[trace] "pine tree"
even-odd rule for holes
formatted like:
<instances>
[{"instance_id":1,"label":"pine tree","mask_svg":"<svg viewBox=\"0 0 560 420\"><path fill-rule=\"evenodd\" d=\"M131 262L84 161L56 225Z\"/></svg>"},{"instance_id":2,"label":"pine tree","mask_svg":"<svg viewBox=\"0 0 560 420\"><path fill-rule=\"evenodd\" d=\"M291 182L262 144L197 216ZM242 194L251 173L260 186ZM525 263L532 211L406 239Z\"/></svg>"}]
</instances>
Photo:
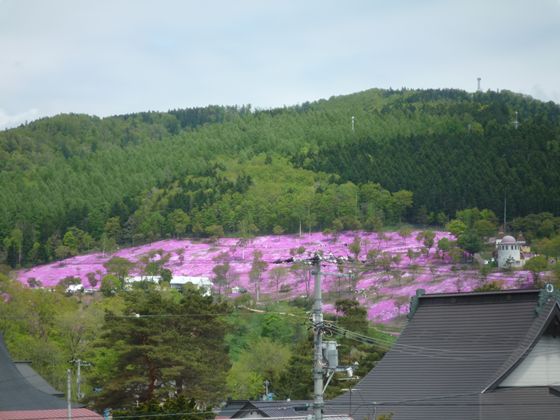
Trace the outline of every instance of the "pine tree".
<instances>
[{"instance_id":1,"label":"pine tree","mask_svg":"<svg viewBox=\"0 0 560 420\"><path fill-rule=\"evenodd\" d=\"M158 291L149 287L143 290L135 290L124 293L125 308L123 316L116 316L110 312L106 314L100 347L96 351L112 353L114 361L107 369L110 373L96 379L102 391L92 400L96 407L129 407L138 402L166 399L171 394L195 399L199 404L214 404L224 397L225 375L229 364L224 339L226 325L219 315L225 313L227 307L222 304L213 304L211 297L205 297L197 290L186 288L178 301L173 293Z\"/></svg>"}]
</instances>

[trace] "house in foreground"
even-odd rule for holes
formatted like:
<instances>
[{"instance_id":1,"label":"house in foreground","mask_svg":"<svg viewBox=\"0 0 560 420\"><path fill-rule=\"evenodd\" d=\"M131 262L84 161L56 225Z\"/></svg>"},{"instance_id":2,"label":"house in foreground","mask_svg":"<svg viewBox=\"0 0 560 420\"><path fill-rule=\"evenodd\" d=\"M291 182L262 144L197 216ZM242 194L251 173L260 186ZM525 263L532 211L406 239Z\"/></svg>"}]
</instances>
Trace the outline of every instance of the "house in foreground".
<instances>
[{"instance_id":1,"label":"house in foreground","mask_svg":"<svg viewBox=\"0 0 560 420\"><path fill-rule=\"evenodd\" d=\"M49 419L63 419L68 418L67 402L62 398L60 393L51 387L26 363L14 364L4 344L2 336L0 334L0 420L26 420ZM101 420L102 416L90 410L74 405L70 410L72 418L78 418L82 420Z\"/></svg>"},{"instance_id":2,"label":"house in foreground","mask_svg":"<svg viewBox=\"0 0 560 420\"><path fill-rule=\"evenodd\" d=\"M326 413L345 413L356 419L374 419L382 414L391 415L392 420L525 420L529 419L560 420L560 294L549 285L546 290L516 290L492 292L424 295L419 291L411 304L409 322L392 348L368 375L353 387L353 391L326 403Z\"/></svg>"},{"instance_id":3,"label":"house in foreground","mask_svg":"<svg viewBox=\"0 0 560 420\"><path fill-rule=\"evenodd\" d=\"M240 418L266 418L271 420L275 419L308 420L312 413L310 401L287 401L283 400L279 401L260 401L238 400L229 400L216 417L217 420L221 419ZM353 420L346 415L329 414L331 415L324 415L324 420Z\"/></svg>"},{"instance_id":4,"label":"house in foreground","mask_svg":"<svg viewBox=\"0 0 560 420\"><path fill-rule=\"evenodd\" d=\"M305 417L307 414L307 401L302 404L296 401L260 401L238 400L228 400L226 404L215 419L244 418L282 418Z\"/></svg>"}]
</instances>

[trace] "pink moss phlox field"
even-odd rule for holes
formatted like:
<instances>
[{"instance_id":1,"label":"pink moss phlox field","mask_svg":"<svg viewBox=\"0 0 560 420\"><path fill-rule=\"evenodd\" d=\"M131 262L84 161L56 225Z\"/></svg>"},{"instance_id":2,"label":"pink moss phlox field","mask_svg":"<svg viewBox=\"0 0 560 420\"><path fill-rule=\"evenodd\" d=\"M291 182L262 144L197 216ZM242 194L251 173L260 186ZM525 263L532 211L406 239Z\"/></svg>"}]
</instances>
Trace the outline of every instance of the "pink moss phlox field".
<instances>
[{"instance_id":1,"label":"pink moss phlox field","mask_svg":"<svg viewBox=\"0 0 560 420\"><path fill-rule=\"evenodd\" d=\"M170 257L165 266L175 275L214 277L213 268L217 264L216 257L223 253L229 254L232 277L231 286L240 286L254 294L255 286L249 279L254 251L260 251L268 265L262 276L260 288L263 299L290 299L313 292L313 281L300 270L291 270L291 264L275 264L274 261L287 259L295 249L302 247L306 250L300 255L303 259L317 251L340 257L352 257L349 246L357 236L362 241L359 259L364 260L371 249L393 256L400 256L387 271L377 268L362 274L352 282L351 278L332 275L338 272L336 265L327 263L323 264L324 277L325 311L334 312L333 302L339 297L355 296L367 307L369 319L378 322L388 322L396 317L408 313L408 299L420 288L425 289L427 293L469 291L483 284L477 269L457 271L447 256L441 257L437 251L437 241L443 237L454 239L448 232L436 232L434 245L427 254L421 252L424 246L416 237L418 232L412 232L408 237L402 237L396 231L381 234L360 231L335 234L314 233L301 235L271 235L247 239L223 238L213 242L188 239L171 239L119 250L110 254L94 253L83 255L19 271L16 278L26 286L31 278L40 281L43 287L54 287L65 277L79 277L85 287L90 287L88 276L95 276L98 288L106 271L104 264L116 255L137 264L130 274L141 275L142 265L140 259L149 253L153 254L153 260L161 257L155 251L162 251ZM510 273L491 273L485 281L496 281L504 288L517 288L527 285L531 278L527 272L517 271ZM271 270L276 267L282 267L286 269L277 286L282 290L277 294ZM409 248L415 252L412 259L407 256Z\"/></svg>"}]
</instances>

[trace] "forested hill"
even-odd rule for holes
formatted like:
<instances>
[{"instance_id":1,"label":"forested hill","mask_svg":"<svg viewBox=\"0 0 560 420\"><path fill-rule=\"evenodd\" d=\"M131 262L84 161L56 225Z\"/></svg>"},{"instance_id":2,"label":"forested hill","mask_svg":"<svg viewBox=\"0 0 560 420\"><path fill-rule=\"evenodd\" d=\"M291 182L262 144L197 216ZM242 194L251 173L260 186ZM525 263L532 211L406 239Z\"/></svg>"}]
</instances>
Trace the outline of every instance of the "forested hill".
<instances>
[{"instance_id":1,"label":"forested hill","mask_svg":"<svg viewBox=\"0 0 560 420\"><path fill-rule=\"evenodd\" d=\"M560 106L504 91L472 94L456 90L373 90L284 108L261 111L245 107L211 107L170 111L166 113L148 112L100 119L83 115L64 115L42 119L18 128L0 132L0 258L13 266L44 262L92 249L182 235L219 236L223 233L251 234L299 230L375 228L382 224L409 220L423 222L431 215L452 216L457 209L477 206L500 211L506 193L510 217L545 211L560 213Z\"/></svg>"},{"instance_id":2,"label":"forested hill","mask_svg":"<svg viewBox=\"0 0 560 420\"><path fill-rule=\"evenodd\" d=\"M374 180L390 190L407 189L415 193L415 207L426 206L427 210L442 211L451 215L458 209L476 206L497 211L503 206L504 194L508 199L509 214L514 217L537 212L549 211L557 214L560 210L560 107L552 102L544 103L510 92L477 94L473 95L458 91L413 91L400 94L396 100L382 107L370 110L376 117L410 126L409 122L421 120L430 121L431 125L413 129L406 133L388 132L388 139L373 132L361 131L350 141L342 140L298 158L307 168L337 173L343 178L357 183ZM369 118L366 113L359 118Z\"/></svg>"}]
</instances>

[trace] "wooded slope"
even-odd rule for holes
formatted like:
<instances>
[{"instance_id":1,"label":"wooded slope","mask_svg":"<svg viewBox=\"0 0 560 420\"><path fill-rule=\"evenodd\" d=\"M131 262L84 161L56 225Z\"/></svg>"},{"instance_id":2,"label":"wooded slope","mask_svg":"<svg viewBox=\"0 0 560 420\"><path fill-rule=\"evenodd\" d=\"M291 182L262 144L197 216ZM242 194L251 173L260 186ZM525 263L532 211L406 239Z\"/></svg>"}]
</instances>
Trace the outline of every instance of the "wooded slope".
<instances>
[{"instance_id":1,"label":"wooded slope","mask_svg":"<svg viewBox=\"0 0 560 420\"><path fill-rule=\"evenodd\" d=\"M248 106L234 107L215 106L158 113L150 112L105 118L62 114L0 133L0 244L4 260L13 266L51 260L96 247L111 247L111 241L128 243L186 234L263 233L309 229L372 227L402 221L422 222L429 213L452 216L459 209L471 207L490 208L499 214L506 194L510 217L545 211L560 213L560 106L505 91L472 94L456 90L373 90L279 109L255 111ZM292 173L288 182L281 173ZM283 208L297 208L287 215Z\"/></svg>"}]
</instances>

